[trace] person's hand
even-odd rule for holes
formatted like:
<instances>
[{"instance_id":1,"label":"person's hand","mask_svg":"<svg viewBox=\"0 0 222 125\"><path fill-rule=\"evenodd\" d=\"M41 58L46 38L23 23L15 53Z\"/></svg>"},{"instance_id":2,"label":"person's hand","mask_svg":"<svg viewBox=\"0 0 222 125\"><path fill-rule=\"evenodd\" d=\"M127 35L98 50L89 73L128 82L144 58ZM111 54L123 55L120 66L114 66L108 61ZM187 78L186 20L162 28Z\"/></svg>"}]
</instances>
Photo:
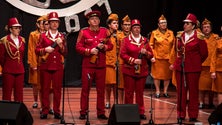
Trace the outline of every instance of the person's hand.
<instances>
[{"instance_id":1,"label":"person's hand","mask_svg":"<svg viewBox=\"0 0 222 125\"><path fill-rule=\"evenodd\" d=\"M99 51L98 49L94 48L91 49L91 54L97 55Z\"/></svg>"},{"instance_id":2,"label":"person's hand","mask_svg":"<svg viewBox=\"0 0 222 125\"><path fill-rule=\"evenodd\" d=\"M59 47L60 47L64 46L62 44L63 42L61 38L57 38L56 41L56 42Z\"/></svg>"},{"instance_id":3,"label":"person's hand","mask_svg":"<svg viewBox=\"0 0 222 125\"><path fill-rule=\"evenodd\" d=\"M211 74L211 78L214 79L216 78L216 73L214 72L212 73Z\"/></svg>"},{"instance_id":4,"label":"person's hand","mask_svg":"<svg viewBox=\"0 0 222 125\"><path fill-rule=\"evenodd\" d=\"M144 48L142 48L140 52L143 54L146 54L147 52L148 51Z\"/></svg>"},{"instance_id":5,"label":"person's hand","mask_svg":"<svg viewBox=\"0 0 222 125\"><path fill-rule=\"evenodd\" d=\"M45 51L48 53L50 53L54 51L54 50L55 49L50 46L49 46L45 48Z\"/></svg>"},{"instance_id":6,"label":"person's hand","mask_svg":"<svg viewBox=\"0 0 222 125\"><path fill-rule=\"evenodd\" d=\"M173 64L169 66L169 69L172 70L174 69L174 65Z\"/></svg>"},{"instance_id":7,"label":"person's hand","mask_svg":"<svg viewBox=\"0 0 222 125\"><path fill-rule=\"evenodd\" d=\"M100 49L103 49L105 45L102 43L100 43L96 46Z\"/></svg>"},{"instance_id":8,"label":"person's hand","mask_svg":"<svg viewBox=\"0 0 222 125\"><path fill-rule=\"evenodd\" d=\"M155 62L155 58L151 58L151 62Z\"/></svg>"},{"instance_id":9,"label":"person's hand","mask_svg":"<svg viewBox=\"0 0 222 125\"><path fill-rule=\"evenodd\" d=\"M134 63L136 64L140 64L139 65L143 62L142 61L141 59L135 59Z\"/></svg>"}]
</instances>

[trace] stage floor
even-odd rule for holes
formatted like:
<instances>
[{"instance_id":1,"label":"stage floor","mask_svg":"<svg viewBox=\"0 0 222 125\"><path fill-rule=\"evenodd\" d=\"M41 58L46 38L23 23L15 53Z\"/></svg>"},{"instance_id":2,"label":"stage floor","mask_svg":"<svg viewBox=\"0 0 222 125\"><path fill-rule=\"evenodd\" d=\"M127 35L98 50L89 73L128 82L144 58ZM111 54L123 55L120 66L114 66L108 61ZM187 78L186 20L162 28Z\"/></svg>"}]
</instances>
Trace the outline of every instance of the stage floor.
<instances>
[{"instance_id":1,"label":"stage floor","mask_svg":"<svg viewBox=\"0 0 222 125\"><path fill-rule=\"evenodd\" d=\"M157 99L153 97L152 100L152 108L153 106L152 115L152 120L153 120L155 124L172 124L177 123L176 106L176 91L175 87L170 87L169 89L169 93L171 97L172 98L167 98L161 97ZM81 120L77 117L79 117L80 105L80 99L81 87L65 87L64 110L64 119L66 124L69 125L68 123L72 123L76 125L85 125L86 121L87 120ZM32 108L33 100L32 92L32 88L26 88L28 87L24 88L24 103L27 107L28 109L31 113L34 120L34 125L53 125L60 124L61 120L54 119L54 115L48 115L48 119L44 120L40 120L40 108L34 109ZM108 122L108 120L99 120L97 119L96 110L96 91L94 87L91 90L89 100L90 106L89 111L90 109L89 116L89 121L91 125L106 125ZM154 93L154 90L152 90L148 87L146 87L144 95L146 112L145 113L146 117L147 115L147 120L141 120L141 124L145 124L149 123L149 120L151 120L151 112L150 114L151 106L151 93ZM198 120L204 125L208 124L208 118L210 114L213 110L211 109L206 109L202 110L199 110L199 116ZM106 109L106 113L107 117L109 116L111 109ZM191 124L193 123L188 122L188 116L183 123ZM2 98L2 91L0 87L0 98ZM61 112L62 110L62 102L61 104ZM113 100L112 98L112 102L113 104Z\"/></svg>"}]
</instances>

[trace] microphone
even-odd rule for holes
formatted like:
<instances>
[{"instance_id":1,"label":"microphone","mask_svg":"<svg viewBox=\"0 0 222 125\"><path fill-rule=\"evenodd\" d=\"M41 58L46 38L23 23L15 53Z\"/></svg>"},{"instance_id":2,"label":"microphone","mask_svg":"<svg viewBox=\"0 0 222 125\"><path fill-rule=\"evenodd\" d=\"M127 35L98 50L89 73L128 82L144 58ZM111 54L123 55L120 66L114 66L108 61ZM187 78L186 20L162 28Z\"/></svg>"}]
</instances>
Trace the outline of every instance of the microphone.
<instances>
[{"instance_id":1,"label":"microphone","mask_svg":"<svg viewBox=\"0 0 222 125\"><path fill-rule=\"evenodd\" d=\"M91 74L87 73L88 80L92 79L90 77L90 75Z\"/></svg>"},{"instance_id":2,"label":"microphone","mask_svg":"<svg viewBox=\"0 0 222 125\"><path fill-rule=\"evenodd\" d=\"M54 49L57 45L57 43L55 41L52 46L51 44L52 49L53 47Z\"/></svg>"}]
</instances>

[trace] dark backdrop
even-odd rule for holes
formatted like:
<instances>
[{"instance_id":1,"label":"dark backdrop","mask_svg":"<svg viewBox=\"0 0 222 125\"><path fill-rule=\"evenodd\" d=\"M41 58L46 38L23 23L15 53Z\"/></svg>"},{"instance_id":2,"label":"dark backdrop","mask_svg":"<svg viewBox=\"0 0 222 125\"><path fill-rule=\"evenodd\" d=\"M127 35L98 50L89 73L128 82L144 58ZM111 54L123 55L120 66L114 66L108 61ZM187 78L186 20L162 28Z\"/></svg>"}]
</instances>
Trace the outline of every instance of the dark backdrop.
<instances>
[{"instance_id":1,"label":"dark backdrop","mask_svg":"<svg viewBox=\"0 0 222 125\"><path fill-rule=\"evenodd\" d=\"M161 14L164 14L168 21L168 25L169 29L173 30L176 35L177 30L178 31L183 29L183 24L182 22L190 12L195 14L201 23L205 17L213 23L213 31L216 33L221 34L220 29L222 18L221 14L222 10L220 5L219 0L136 0L109 0L109 4L113 13L117 13L121 20L127 13L131 19L136 18L140 20L142 25L142 35L146 36L148 33L157 28L157 21ZM16 8L4 0L0 0L0 38L7 34L4 32L4 28L9 18L14 16L17 17L22 25L22 30L21 35L25 37L28 43L28 36L31 31L35 30L35 22L38 16L32 15L21 10ZM68 47L68 55L66 59L65 72L65 80L66 85L73 86L78 86L82 83L80 82L81 74L81 56L76 53L75 49L76 39L79 32L74 32L67 35ZM91 9L98 9L102 11L101 26L106 26L105 22L108 15L104 5L100 7L95 4ZM82 28L88 25L84 17L83 12L78 14L81 28ZM50 8L59 8L65 6L57 0L52 0L51 3ZM60 32L66 32L64 18L61 18ZM27 83L28 76L26 72L25 82ZM26 71L28 70L27 62L25 63ZM27 58L23 61L26 62ZM43 1L45 0L38 0Z\"/></svg>"}]
</instances>

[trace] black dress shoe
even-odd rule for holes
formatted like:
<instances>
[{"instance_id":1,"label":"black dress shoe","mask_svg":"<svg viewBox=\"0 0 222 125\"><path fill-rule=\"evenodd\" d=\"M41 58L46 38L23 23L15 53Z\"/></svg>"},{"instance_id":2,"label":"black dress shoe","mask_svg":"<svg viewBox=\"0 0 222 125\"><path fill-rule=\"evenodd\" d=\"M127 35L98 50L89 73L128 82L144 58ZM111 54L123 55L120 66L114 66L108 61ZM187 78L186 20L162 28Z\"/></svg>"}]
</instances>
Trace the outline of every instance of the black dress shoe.
<instances>
[{"instance_id":1,"label":"black dress shoe","mask_svg":"<svg viewBox=\"0 0 222 125\"><path fill-rule=\"evenodd\" d=\"M50 109L49 112L49 114L53 115L54 113L53 109Z\"/></svg>"},{"instance_id":2,"label":"black dress shoe","mask_svg":"<svg viewBox=\"0 0 222 125\"><path fill-rule=\"evenodd\" d=\"M190 117L189 122L200 122L195 118L191 118Z\"/></svg>"},{"instance_id":3,"label":"black dress shoe","mask_svg":"<svg viewBox=\"0 0 222 125\"><path fill-rule=\"evenodd\" d=\"M61 115L56 113L54 113L54 119L61 119Z\"/></svg>"},{"instance_id":4,"label":"black dress shoe","mask_svg":"<svg viewBox=\"0 0 222 125\"><path fill-rule=\"evenodd\" d=\"M107 117L103 114L100 115L98 115L97 118L100 119L107 120L109 118Z\"/></svg>"},{"instance_id":5,"label":"black dress shoe","mask_svg":"<svg viewBox=\"0 0 222 125\"><path fill-rule=\"evenodd\" d=\"M180 118L177 118L178 123L182 123L183 119L184 120L186 119L182 117L178 117Z\"/></svg>"},{"instance_id":6,"label":"black dress shoe","mask_svg":"<svg viewBox=\"0 0 222 125\"><path fill-rule=\"evenodd\" d=\"M170 98L169 94L168 93L164 93L163 96L166 98Z\"/></svg>"},{"instance_id":7,"label":"black dress shoe","mask_svg":"<svg viewBox=\"0 0 222 125\"><path fill-rule=\"evenodd\" d=\"M199 105L199 109L204 109L205 107L206 106L202 103L200 104Z\"/></svg>"},{"instance_id":8,"label":"black dress shoe","mask_svg":"<svg viewBox=\"0 0 222 125\"><path fill-rule=\"evenodd\" d=\"M41 114L40 117L40 119L47 119L47 114Z\"/></svg>"},{"instance_id":9,"label":"black dress shoe","mask_svg":"<svg viewBox=\"0 0 222 125\"><path fill-rule=\"evenodd\" d=\"M84 114L80 114L80 115L79 119L83 120L86 119L86 115Z\"/></svg>"},{"instance_id":10,"label":"black dress shoe","mask_svg":"<svg viewBox=\"0 0 222 125\"><path fill-rule=\"evenodd\" d=\"M142 120L146 120L146 116L144 114L140 114L140 119Z\"/></svg>"}]
</instances>

